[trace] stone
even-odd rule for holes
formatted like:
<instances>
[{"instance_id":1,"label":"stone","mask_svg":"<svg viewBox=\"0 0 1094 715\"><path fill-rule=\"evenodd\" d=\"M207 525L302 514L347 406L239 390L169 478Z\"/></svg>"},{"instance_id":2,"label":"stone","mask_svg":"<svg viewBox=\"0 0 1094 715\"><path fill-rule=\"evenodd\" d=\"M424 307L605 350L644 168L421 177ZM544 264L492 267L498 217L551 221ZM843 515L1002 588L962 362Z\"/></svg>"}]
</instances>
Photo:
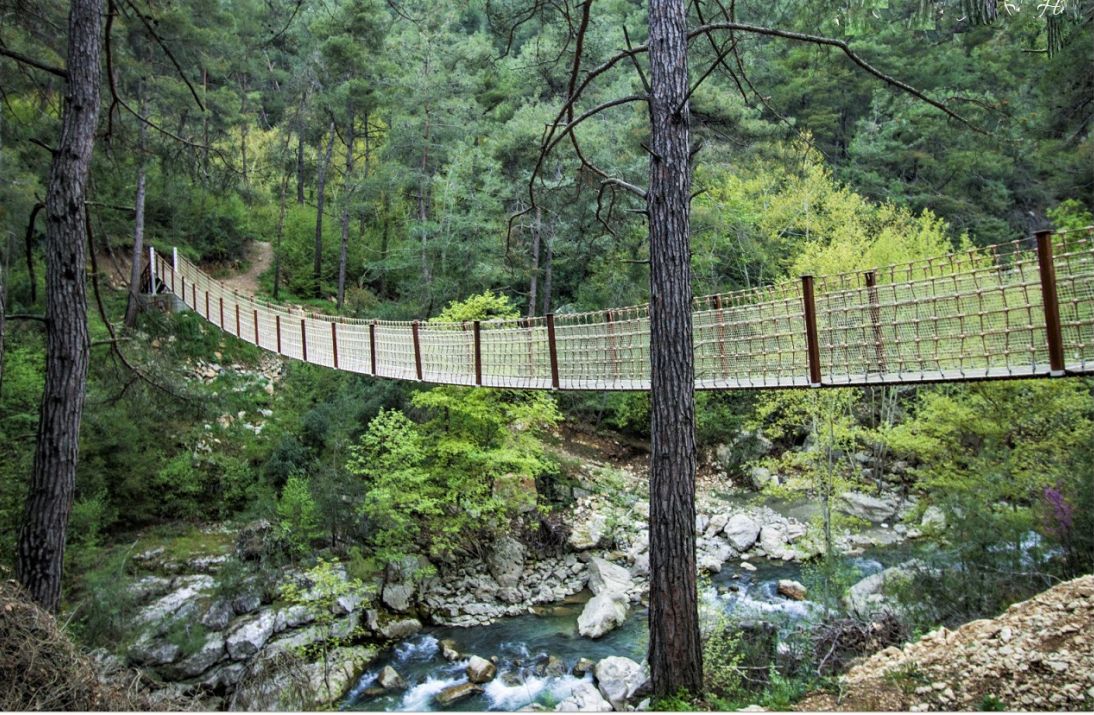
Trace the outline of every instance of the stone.
<instances>
[{"instance_id":1,"label":"stone","mask_svg":"<svg viewBox=\"0 0 1094 715\"><path fill-rule=\"evenodd\" d=\"M179 646L164 640L155 639L146 635L135 643L128 651L129 660L137 665L152 666L162 666L175 662L181 654L181 650Z\"/></svg>"},{"instance_id":2,"label":"stone","mask_svg":"<svg viewBox=\"0 0 1094 715\"><path fill-rule=\"evenodd\" d=\"M221 631L227 628L233 617L235 612L231 603L226 600L218 599L210 605L201 619L200 623L207 628L214 631Z\"/></svg>"},{"instance_id":3,"label":"stone","mask_svg":"<svg viewBox=\"0 0 1094 715\"><path fill-rule=\"evenodd\" d=\"M612 711L612 706L603 696L597 687L588 681L582 681L574 684L569 695L562 699L554 709L559 712L605 712Z\"/></svg>"},{"instance_id":4,"label":"stone","mask_svg":"<svg viewBox=\"0 0 1094 715\"><path fill-rule=\"evenodd\" d=\"M760 466L754 466L749 471L749 479L752 486L756 491L760 491L770 485L777 485L779 482L777 476L773 475L770 469Z\"/></svg>"},{"instance_id":5,"label":"stone","mask_svg":"<svg viewBox=\"0 0 1094 715\"><path fill-rule=\"evenodd\" d=\"M490 681L496 676L497 668L495 664L488 660L476 655L472 655L468 661L466 670L467 676L470 682L476 684L482 684Z\"/></svg>"},{"instance_id":6,"label":"stone","mask_svg":"<svg viewBox=\"0 0 1094 715\"><path fill-rule=\"evenodd\" d=\"M607 538L606 527L606 518L599 514L593 514L586 520L573 526L568 539L569 546L576 551L586 551L604 546Z\"/></svg>"},{"instance_id":7,"label":"stone","mask_svg":"<svg viewBox=\"0 0 1094 715\"><path fill-rule=\"evenodd\" d=\"M855 491L848 491L841 494L839 509L846 514L878 523L889 520L896 515L899 507L899 501L894 497L889 496L877 497Z\"/></svg>"},{"instance_id":8,"label":"stone","mask_svg":"<svg viewBox=\"0 0 1094 715\"><path fill-rule=\"evenodd\" d=\"M650 569L650 556L647 550L634 557L634 560L631 569L632 576L640 577L644 577L649 575Z\"/></svg>"},{"instance_id":9,"label":"stone","mask_svg":"<svg viewBox=\"0 0 1094 715\"><path fill-rule=\"evenodd\" d=\"M258 610L262 604L262 598L256 593L245 593L235 597L232 601L232 608L236 615L243 615L251 613Z\"/></svg>"},{"instance_id":10,"label":"stone","mask_svg":"<svg viewBox=\"0 0 1094 715\"><path fill-rule=\"evenodd\" d=\"M631 576L627 569L612 563L602 558L595 557L588 563L588 587L595 596L604 593L625 593L633 587Z\"/></svg>"},{"instance_id":11,"label":"stone","mask_svg":"<svg viewBox=\"0 0 1094 715\"><path fill-rule=\"evenodd\" d=\"M703 531L704 536L708 537L712 537L721 532L724 528L729 518L729 514L721 513L713 516L706 527Z\"/></svg>"},{"instance_id":12,"label":"stone","mask_svg":"<svg viewBox=\"0 0 1094 715\"><path fill-rule=\"evenodd\" d=\"M402 640L418 633L422 628L421 622L414 618L392 620L380 626L379 633L385 638L391 640Z\"/></svg>"},{"instance_id":13,"label":"stone","mask_svg":"<svg viewBox=\"0 0 1094 715\"><path fill-rule=\"evenodd\" d=\"M593 597L587 602L577 621L578 631L581 636L596 639L623 624L629 611L629 604L625 595L617 592L605 592Z\"/></svg>"},{"instance_id":14,"label":"stone","mask_svg":"<svg viewBox=\"0 0 1094 715\"><path fill-rule=\"evenodd\" d=\"M763 526L760 532L759 543L768 556L773 558L777 558L781 557L786 548L787 538L787 528L785 523L777 522L772 522Z\"/></svg>"},{"instance_id":15,"label":"stone","mask_svg":"<svg viewBox=\"0 0 1094 715\"><path fill-rule=\"evenodd\" d=\"M454 640L450 639L445 639L440 641L440 646L442 657L449 662L454 662L460 660L461 656Z\"/></svg>"},{"instance_id":16,"label":"stone","mask_svg":"<svg viewBox=\"0 0 1094 715\"><path fill-rule=\"evenodd\" d=\"M198 651L183 659L171 667L170 674L174 677L181 679L198 676L211 668L223 659L225 655L225 639L219 634L215 633L209 636Z\"/></svg>"},{"instance_id":17,"label":"stone","mask_svg":"<svg viewBox=\"0 0 1094 715\"><path fill-rule=\"evenodd\" d=\"M886 613L892 613L896 610L893 605L889 603L885 593L886 589L896 582L912 578L912 573L908 564L891 567L862 579L848 589L844 602L848 610L851 614L864 619L870 619Z\"/></svg>"},{"instance_id":18,"label":"stone","mask_svg":"<svg viewBox=\"0 0 1094 715\"><path fill-rule=\"evenodd\" d=\"M536 667L537 675L544 677L559 678L565 676L567 669L565 663L562 659L554 655L547 655L549 656Z\"/></svg>"},{"instance_id":19,"label":"stone","mask_svg":"<svg viewBox=\"0 0 1094 715\"><path fill-rule=\"evenodd\" d=\"M174 582L175 590L142 609L137 615L135 620L140 624L154 624L161 626L183 619L195 614L199 606L199 598L202 592L212 589L215 583L212 577L204 575L178 577Z\"/></svg>"},{"instance_id":20,"label":"stone","mask_svg":"<svg viewBox=\"0 0 1094 715\"><path fill-rule=\"evenodd\" d=\"M525 549L522 543L511 537L505 536L497 541L486 559L488 568L493 579L503 588L512 588L519 585L524 568L525 554Z\"/></svg>"},{"instance_id":21,"label":"stone","mask_svg":"<svg viewBox=\"0 0 1094 715\"><path fill-rule=\"evenodd\" d=\"M581 657L574 666L571 672L575 677L582 678L588 673L592 672L595 667L595 662L587 658Z\"/></svg>"},{"instance_id":22,"label":"stone","mask_svg":"<svg viewBox=\"0 0 1094 715\"><path fill-rule=\"evenodd\" d=\"M758 569L756 566L747 561L740 561L739 567L743 570L750 572L754 572Z\"/></svg>"},{"instance_id":23,"label":"stone","mask_svg":"<svg viewBox=\"0 0 1094 715\"><path fill-rule=\"evenodd\" d=\"M734 550L730 545L720 538L702 538L697 541L697 569L712 573L719 573L724 563L734 555Z\"/></svg>"},{"instance_id":24,"label":"stone","mask_svg":"<svg viewBox=\"0 0 1094 715\"><path fill-rule=\"evenodd\" d=\"M226 646L229 656L234 660L242 660L257 653L266 643L273 634L276 621L276 614L272 611L264 611L241 623L230 632L226 640Z\"/></svg>"},{"instance_id":25,"label":"stone","mask_svg":"<svg viewBox=\"0 0 1094 715\"><path fill-rule=\"evenodd\" d=\"M946 519L945 514L939 506L932 505L927 507L924 511L920 521L920 528L925 530L940 531L944 529L946 525Z\"/></svg>"},{"instance_id":26,"label":"stone","mask_svg":"<svg viewBox=\"0 0 1094 715\"><path fill-rule=\"evenodd\" d=\"M364 600L363 596L359 593L348 593L338 597L332 605L332 612L336 615L347 615L355 612L360 607Z\"/></svg>"},{"instance_id":27,"label":"stone","mask_svg":"<svg viewBox=\"0 0 1094 715\"><path fill-rule=\"evenodd\" d=\"M801 601L806 599L807 594L806 587L798 581L787 579L780 579L777 584L777 592L793 600Z\"/></svg>"},{"instance_id":28,"label":"stone","mask_svg":"<svg viewBox=\"0 0 1094 715\"><path fill-rule=\"evenodd\" d=\"M377 678L377 682L384 691L391 691L404 690L407 686L406 682L398 672L391 666L387 665L382 669Z\"/></svg>"},{"instance_id":29,"label":"stone","mask_svg":"<svg viewBox=\"0 0 1094 715\"><path fill-rule=\"evenodd\" d=\"M757 521L747 514L738 513L731 516L727 521L722 532L737 551L744 552L753 546L759 537L761 526Z\"/></svg>"},{"instance_id":30,"label":"stone","mask_svg":"<svg viewBox=\"0 0 1094 715\"><path fill-rule=\"evenodd\" d=\"M311 608L301 604L298 604L277 610L275 618L275 632L279 633L289 628L294 628L311 623L315 620L315 614Z\"/></svg>"},{"instance_id":31,"label":"stone","mask_svg":"<svg viewBox=\"0 0 1094 715\"><path fill-rule=\"evenodd\" d=\"M415 592L415 588L412 583L387 583L384 587L382 593L382 602L397 613L406 613L410 608L410 604Z\"/></svg>"},{"instance_id":32,"label":"stone","mask_svg":"<svg viewBox=\"0 0 1094 715\"><path fill-rule=\"evenodd\" d=\"M456 703L478 694L482 694L485 690L480 686L473 683L465 683L451 686L442 690L434 696L434 703L441 708L446 708Z\"/></svg>"},{"instance_id":33,"label":"stone","mask_svg":"<svg viewBox=\"0 0 1094 715\"><path fill-rule=\"evenodd\" d=\"M594 668L594 672L600 692L609 702L616 711L624 710L628 700L635 695L648 679L647 674L643 666L628 658L616 656L612 656L599 661Z\"/></svg>"}]
</instances>

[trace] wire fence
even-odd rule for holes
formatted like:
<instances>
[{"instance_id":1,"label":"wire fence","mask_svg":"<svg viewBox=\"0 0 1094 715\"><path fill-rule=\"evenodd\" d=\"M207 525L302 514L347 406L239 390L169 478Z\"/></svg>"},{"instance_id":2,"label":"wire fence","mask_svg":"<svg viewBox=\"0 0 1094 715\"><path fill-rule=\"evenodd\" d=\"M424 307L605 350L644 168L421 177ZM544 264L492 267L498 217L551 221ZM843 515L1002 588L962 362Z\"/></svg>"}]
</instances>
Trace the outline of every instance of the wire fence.
<instances>
[{"instance_id":1,"label":"wire fence","mask_svg":"<svg viewBox=\"0 0 1094 715\"><path fill-rule=\"evenodd\" d=\"M695 298L692 319L697 389L724 389L887 384L1094 373L1094 226L1079 230L1039 233L1034 238L871 270L812 277L755 289ZM175 252L170 258L152 253L156 289L171 292L208 321L240 339L285 356L333 368L394 379L507 388L613 391L650 389L650 329L648 305L520 319L458 323L368 320L327 315L278 305L233 291Z\"/></svg>"}]
</instances>

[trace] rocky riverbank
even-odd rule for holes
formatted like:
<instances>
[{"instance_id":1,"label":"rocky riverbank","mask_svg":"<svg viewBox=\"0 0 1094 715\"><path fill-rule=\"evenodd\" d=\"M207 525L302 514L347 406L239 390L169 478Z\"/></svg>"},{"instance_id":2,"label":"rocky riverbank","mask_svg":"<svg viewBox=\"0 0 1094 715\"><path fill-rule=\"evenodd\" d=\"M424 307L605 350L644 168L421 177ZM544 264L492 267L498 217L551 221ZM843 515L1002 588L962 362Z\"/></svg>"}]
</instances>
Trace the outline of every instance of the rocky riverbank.
<instances>
[{"instance_id":1,"label":"rocky riverbank","mask_svg":"<svg viewBox=\"0 0 1094 715\"><path fill-rule=\"evenodd\" d=\"M1020 710L1049 711L1094 709L1094 580L1094 576L1086 576L1058 585L1027 601L1015 604L999 617L974 621L952 631L941 628L902 648L889 647L853 667L840 678L839 695L818 692L799 704L800 710L887 711Z\"/></svg>"}]
</instances>

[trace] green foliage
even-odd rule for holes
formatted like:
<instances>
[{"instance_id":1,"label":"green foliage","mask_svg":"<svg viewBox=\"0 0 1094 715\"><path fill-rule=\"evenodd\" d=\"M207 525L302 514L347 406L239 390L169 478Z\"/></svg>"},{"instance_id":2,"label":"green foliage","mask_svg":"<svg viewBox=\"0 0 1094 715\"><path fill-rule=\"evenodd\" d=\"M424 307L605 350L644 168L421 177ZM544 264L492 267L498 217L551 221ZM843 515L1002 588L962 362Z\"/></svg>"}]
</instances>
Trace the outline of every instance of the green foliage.
<instances>
[{"instance_id":1,"label":"green foliage","mask_svg":"<svg viewBox=\"0 0 1094 715\"><path fill-rule=\"evenodd\" d=\"M129 549L98 549L84 548L78 566L81 571L79 580L69 585L66 599L72 606L73 617L72 628L79 641L90 646L104 646L112 650L129 637L137 605L128 574Z\"/></svg>"},{"instance_id":2,"label":"green foliage","mask_svg":"<svg viewBox=\"0 0 1094 715\"><path fill-rule=\"evenodd\" d=\"M986 712L995 711L1008 711L1009 707L1001 700L997 697L989 693L984 695L978 707L978 710Z\"/></svg>"},{"instance_id":3,"label":"green foliage","mask_svg":"<svg viewBox=\"0 0 1094 715\"><path fill-rule=\"evenodd\" d=\"M309 550L311 543L320 533L317 507L311 493L306 479L293 475L287 481L276 504L277 531L280 538L286 545L291 555L297 557L305 555Z\"/></svg>"}]
</instances>

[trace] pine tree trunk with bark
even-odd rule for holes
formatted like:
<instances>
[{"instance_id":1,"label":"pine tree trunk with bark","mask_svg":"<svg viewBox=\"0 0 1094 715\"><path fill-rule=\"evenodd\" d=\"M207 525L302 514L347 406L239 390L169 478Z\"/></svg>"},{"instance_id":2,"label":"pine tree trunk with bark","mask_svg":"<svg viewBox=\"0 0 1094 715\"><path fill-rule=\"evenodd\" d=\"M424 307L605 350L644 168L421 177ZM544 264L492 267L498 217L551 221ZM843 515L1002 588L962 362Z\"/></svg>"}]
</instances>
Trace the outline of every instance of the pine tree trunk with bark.
<instances>
[{"instance_id":1,"label":"pine tree trunk with bark","mask_svg":"<svg viewBox=\"0 0 1094 715\"><path fill-rule=\"evenodd\" d=\"M16 576L40 606L55 613L59 605L67 525L75 488L79 432L87 378L89 343L87 319L85 192L100 105L103 0L71 0L68 27L67 70L60 137L50 168L46 197L46 374L33 465L16 555Z\"/></svg>"},{"instance_id":2,"label":"pine tree trunk with bark","mask_svg":"<svg viewBox=\"0 0 1094 715\"><path fill-rule=\"evenodd\" d=\"M313 270L314 294L316 298L322 297L322 228L325 206L325 195L327 175L332 154L336 134L334 122L332 120L329 130L329 137L325 153L319 168L316 187L317 193L317 206Z\"/></svg>"},{"instance_id":3,"label":"pine tree trunk with bark","mask_svg":"<svg viewBox=\"0 0 1094 715\"><path fill-rule=\"evenodd\" d=\"M354 170L355 126L354 127L355 118L352 106L350 106L347 127L347 150L345 166L346 177L345 181L346 187L343 192L344 196L341 213L341 236L337 291L337 308L341 311L344 302L349 234L351 193L349 189Z\"/></svg>"},{"instance_id":4,"label":"pine tree trunk with bark","mask_svg":"<svg viewBox=\"0 0 1094 715\"><path fill-rule=\"evenodd\" d=\"M684 0L649 0L649 36L651 136L650 180L647 196L650 249L651 410L649 659L654 695L667 696L682 690L695 694L702 693L702 653L699 633L695 544L695 494L696 454L693 345L692 341L689 208L691 187L686 11Z\"/></svg>"}]
</instances>

